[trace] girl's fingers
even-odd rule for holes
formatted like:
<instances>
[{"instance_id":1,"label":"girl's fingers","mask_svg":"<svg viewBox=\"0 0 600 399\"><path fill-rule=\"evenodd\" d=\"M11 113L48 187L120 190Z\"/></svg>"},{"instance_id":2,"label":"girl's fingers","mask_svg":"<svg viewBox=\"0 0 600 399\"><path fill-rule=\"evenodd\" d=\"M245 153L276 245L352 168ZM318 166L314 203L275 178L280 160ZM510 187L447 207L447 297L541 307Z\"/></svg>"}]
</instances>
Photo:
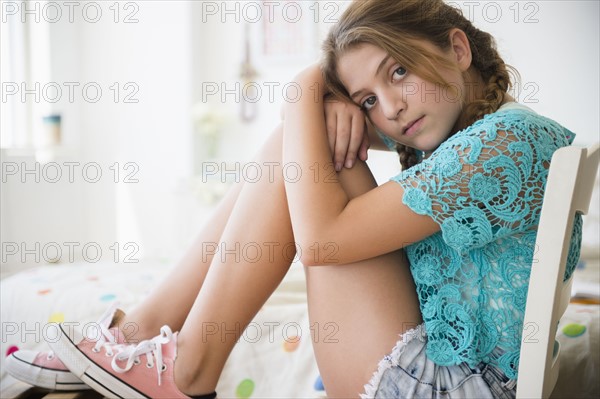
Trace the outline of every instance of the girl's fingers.
<instances>
[{"instance_id":1,"label":"girl's fingers","mask_svg":"<svg viewBox=\"0 0 600 399\"><path fill-rule=\"evenodd\" d=\"M367 150L369 146L368 136L366 133L366 122L364 116L359 108L339 101L325 102L325 109L326 127L329 145L332 152L333 161L336 171L341 171L344 167L351 168L356 161L357 156L362 160L366 160L367 156Z\"/></svg>"},{"instance_id":2,"label":"girl's fingers","mask_svg":"<svg viewBox=\"0 0 600 399\"><path fill-rule=\"evenodd\" d=\"M331 153L334 154L335 148L337 130L337 126L336 115L327 114L326 117L326 127L329 145Z\"/></svg>"},{"instance_id":3,"label":"girl's fingers","mask_svg":"<svg viewBox=\"0 0 600 399\"><path fill-rule=\"evenodd\" d=\"M336 171L340 171L344 166L344 162L348 151L348 147L350 139L351 129L352 127L349 120L347 115L339 115L339 117L337 120L337 131L335 145L334 159L334 163Z\"/></svg>"},{"instance_id":4,"label":"girl's fingers","mask_svg":"<svg viewBox=\"0 0 600 399\"><path fill-rule=\"evenodd\" d=\"M364 117L360 114L354 113L352 117L351 124L351 133L345 161L345 167L350 168L354 165L358 153L363 141L364 131Z\"/></svg>"}]
</instances>

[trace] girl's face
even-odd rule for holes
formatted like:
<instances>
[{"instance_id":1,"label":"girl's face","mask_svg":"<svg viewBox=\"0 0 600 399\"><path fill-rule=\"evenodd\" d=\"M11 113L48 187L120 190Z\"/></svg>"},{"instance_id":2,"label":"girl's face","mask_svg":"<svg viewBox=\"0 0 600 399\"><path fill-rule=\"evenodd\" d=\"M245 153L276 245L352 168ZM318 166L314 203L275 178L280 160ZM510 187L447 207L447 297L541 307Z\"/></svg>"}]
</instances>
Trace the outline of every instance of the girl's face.
<instances>
[{"instance_id":1,"label":"girl's face","mask_svg":"<svg viewBox=\"0 0 600 399\"><path fill-rule=\"evenodd\" d=\"M338 66L339 77L353 99L366 113L371 122L382 132L399 143L427 152L433 151L456 129L462 108L465 83L460 71L439 70L440 75L448 82L453 89L445 88L422 79L398 63L382 49L372 44L364 43L348 51L339 59ZM423 42L423 46L451 61L454 59L453 50L446 52L427 42Z\"/></svg>"}]
</instances>

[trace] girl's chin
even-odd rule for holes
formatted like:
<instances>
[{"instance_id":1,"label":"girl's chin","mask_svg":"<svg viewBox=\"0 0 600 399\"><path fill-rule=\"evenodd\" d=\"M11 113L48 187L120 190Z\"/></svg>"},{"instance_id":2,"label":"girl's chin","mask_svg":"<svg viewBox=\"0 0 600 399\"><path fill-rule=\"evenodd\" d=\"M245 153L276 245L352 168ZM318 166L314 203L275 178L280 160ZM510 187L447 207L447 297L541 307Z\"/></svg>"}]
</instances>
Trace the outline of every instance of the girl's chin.
<instances>
[{"instance_id":1,"label":"girl's chin","mask_svg":"<svg viewBox=\"0 0 600 399\"><path fill-rule=\"evenodd\" d=\"M418 142L414 143L414 148L415 148L426 153L430 153L434 151L440 146L441 142L440 142L433 140L425 140Z\"/></svg>"},{"instance_id":2,"label":"girl's chin","mask_svg":"<svg viewBox=\"0 0 600 399\"><path fill-rule=\"evenodd\" d=\"M413 147L415 150L423 152L428 153L432 152L437 147L429 145L426 144L428 143L416 143L410 147Z\"/></svg>"}]
</instances>

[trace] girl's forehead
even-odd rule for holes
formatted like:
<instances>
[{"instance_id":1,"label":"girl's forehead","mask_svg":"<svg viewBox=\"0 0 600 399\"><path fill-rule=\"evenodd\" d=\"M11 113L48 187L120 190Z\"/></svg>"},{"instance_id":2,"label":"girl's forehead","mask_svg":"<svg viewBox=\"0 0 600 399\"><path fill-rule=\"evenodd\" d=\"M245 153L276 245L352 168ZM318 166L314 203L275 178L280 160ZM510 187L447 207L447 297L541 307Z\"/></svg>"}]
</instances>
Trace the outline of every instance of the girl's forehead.
<instances>
[{"instance_id":1,"label":"girl's forehead","mask_svg":"<svg viewBox=\"0 0 600 399\"><path fill-rule=\"evenodd\" d=\"M389 55L386 51L379 47L369 43L362 43L351 48L346 51L339 57L338 62L339 69L348 72L354 72L359 74L363 74L374 64L378 64L378 61Z\"/></svg>"},{"instance_id":2,"label":"girl's forehead","mask_svg":"<svg viewBox=\"0 0 600 399\"><path fill-rule=\"evenodd\" d=\"M340 79L348 91L352 94L352 89L356 90L361 88L357 88L361 83L375 77L375 76L382 66L382 62L389 58L389 54L381 48L369 43L363 43L348 50L339 57L337 70Z\"/></svg>"},{"instance_id":3,"label":"girl's forehead","mask_svg":"<svg viewBox=\"0 0 600 399\"><path fill-rule=\"evenodd\" d=\"M380 47L371 43L360 43L351 47L342 54L341 58L348 56L359 57L369 57L378 53L384 54L383 53L387 54L387 52Z\"/></svg>"}]
</instances>

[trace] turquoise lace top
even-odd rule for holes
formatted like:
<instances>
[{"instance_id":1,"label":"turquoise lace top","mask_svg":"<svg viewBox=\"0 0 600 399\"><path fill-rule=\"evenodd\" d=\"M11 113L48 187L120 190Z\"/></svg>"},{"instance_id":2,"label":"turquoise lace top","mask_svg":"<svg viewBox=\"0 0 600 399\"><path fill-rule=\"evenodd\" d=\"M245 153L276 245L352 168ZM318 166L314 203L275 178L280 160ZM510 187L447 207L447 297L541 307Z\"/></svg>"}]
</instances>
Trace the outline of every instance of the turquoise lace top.
<instances>
[{"instance_id":1,"label":"turquoise lace top","mask_svg":"<svg viewBox=\"0 0 600 399\"><path fill-rule=\"evenodd\" d=\"M572 143L574 134L557 123L515 103L514 108L504 107L452 136L438 147L427 159L391 178L404 188L403 202L416 213L430 216L440 225L441 231L405 248L417 290L428 339L427 354L438 365L452 365L465 362L473 368L482 361L498 366L509 378L516 379L530 267L535 258L535 241L550 158L555 150ZM581 242L581 215L576 215L565 279L571 275L578 260ZM387 137L383 136L391 149L396 144Z\"/></svg>"}]
</instances>

